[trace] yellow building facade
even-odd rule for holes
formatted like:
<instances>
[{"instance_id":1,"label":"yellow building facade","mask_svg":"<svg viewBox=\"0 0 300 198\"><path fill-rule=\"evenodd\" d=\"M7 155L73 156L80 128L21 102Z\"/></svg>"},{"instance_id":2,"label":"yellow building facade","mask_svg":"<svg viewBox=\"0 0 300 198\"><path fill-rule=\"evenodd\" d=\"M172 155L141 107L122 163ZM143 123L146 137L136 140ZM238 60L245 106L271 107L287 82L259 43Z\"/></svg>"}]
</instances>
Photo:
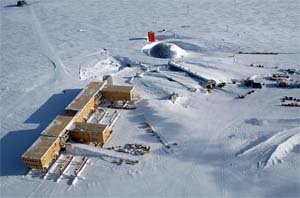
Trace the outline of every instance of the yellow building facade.
<instances>
[{"instance_id":1,"label":"yellow building facade","mask_svg":"<svg viewBox=\"0 0 300 198\"><path fill-rule=\"evenodd\" d=\"M132 86L124 86L114 85L110 85L108 86L107 86L103 89L102 94L104 99L113 101L120 100L132 101L134 98L134 87Z\"/></svg>"},{"instance_id":2,"label":"yellow building facade","mask_svg":"<svg viewBox=\"0 0 300 198\"><path fill-rule=\"evenodd\" d=\"M50 166L53 161L58 157L60 149L61 149L60 143L60 139L58 138L52 137L40 136L26 152L22 155L22 159L26 166L31 169L47 170Z\"/></svg>"},{"instance_id":3,"label":"yellow building facade","mask_svg":"<svg viewBox=\"0 0 300 198\"><path fill-rule=\"evenodd\" d=\"M75 122L74 125L70 131L70 135L73 140L76 140L81 142L90 143L100 144L102 145L106 142L109 137L111 133L111 131L108 126L109 125L97 124L93 123L89 123Z\"/></svg>"},{"instance_id":4,"label":"yellow building facade","mask_svg":"<svg viewBox=\"0 0 300 198\"><path fill-rule=\"evenodd\" d=\"M26 166L31 169L47 170L55 159L59 156L60 151L64 146L69 137L80 142L90 142L103 145L107 140L111 134L111 130L107 125L91 123L86 123L88 119L102 99L113 101L120 100L132 101L134 96L134 86L128 86L108 85L107 81L102 82L90 82L78 95L65 109L66 116L59 115L50 123L46 129L42 131L41 135L22 156L22 159Z\"/></svg>"}]
</instances>

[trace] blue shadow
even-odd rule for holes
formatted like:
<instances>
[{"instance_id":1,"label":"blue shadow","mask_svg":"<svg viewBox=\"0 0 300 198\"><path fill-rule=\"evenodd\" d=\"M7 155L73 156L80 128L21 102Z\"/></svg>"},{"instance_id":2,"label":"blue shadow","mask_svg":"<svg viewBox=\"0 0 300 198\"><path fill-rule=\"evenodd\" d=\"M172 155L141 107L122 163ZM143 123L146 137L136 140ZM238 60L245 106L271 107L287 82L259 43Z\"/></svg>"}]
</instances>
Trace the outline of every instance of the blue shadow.
<instances>
[{"instance_id":1,"label":"blue shadow","mask_svg":"<svg viewBox=\"0 0 300 198\"><path fill-rule=\"evenodd\" d=\"M72 89L68 90L65 90L61 93L52 95L46 102L25 121L25 123L32 123L39 124L38 128L26 130L12 131L8 132L0 141L0 150L1 154L0 159L1 163L0 172L0 176L22 175L26 173L28 170L23 163L21 159L22 155L39 136L40 134L57 115L64 115L64 108L78 95L81 90L79 89Z\"/></svg>"}]
</instances>

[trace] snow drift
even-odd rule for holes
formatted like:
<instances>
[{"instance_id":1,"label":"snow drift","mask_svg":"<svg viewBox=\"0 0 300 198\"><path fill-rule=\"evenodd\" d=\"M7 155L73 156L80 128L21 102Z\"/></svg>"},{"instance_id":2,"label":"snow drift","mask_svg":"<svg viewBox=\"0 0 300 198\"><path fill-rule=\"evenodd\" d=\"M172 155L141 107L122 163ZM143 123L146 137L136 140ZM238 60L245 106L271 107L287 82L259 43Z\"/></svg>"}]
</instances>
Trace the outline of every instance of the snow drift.
<instances>
[{"instance_id":1,"label":"snow drift","mask_svg":"<svg viewBox=\"0 0 300 198\"><path fill-rule=\"evenodd\" d=\"M259 158L258 164L267 167L283 162L284 158L295 148L299 145L300 145L300 132L299 134L300 128L298 127L291 129L282 131L277 133L269 138L245 150L236 156L246 156L255 158Z\"/></svg>"},{"instance_id":2,"label":"snow drift","mask_svg":"<svg viewBox=\"0 0 300 198\"><path fill-rule=\"evenodd\" d=\"M116 72L119 70L120 64L116 59L111 56L107 50L102 50L99 52L97 52L90 55L86 56L84 60L80 65L80 67L79 76L81 80L84 80L92 78L98 78L103 76L104 75L111 74Z\"/></svg>"}]
</instances>

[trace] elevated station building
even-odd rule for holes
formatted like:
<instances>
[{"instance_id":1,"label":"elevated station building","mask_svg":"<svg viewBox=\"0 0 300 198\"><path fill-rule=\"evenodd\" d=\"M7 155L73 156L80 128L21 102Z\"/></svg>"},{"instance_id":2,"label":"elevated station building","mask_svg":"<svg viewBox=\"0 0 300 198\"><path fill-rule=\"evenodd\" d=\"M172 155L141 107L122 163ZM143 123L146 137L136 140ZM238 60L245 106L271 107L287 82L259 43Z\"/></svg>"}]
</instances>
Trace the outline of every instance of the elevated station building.
<instances>
[{"instance_id":1,"label":"elevated station building","mask_svg":"<svg viewBox=\"0 0 300 198\"><path fill-rule=\"evenodd\" d=\"M111 134L111 130L108 125L93 123L87 123L87 121L90 116L95 110L102 100L114 101L119 100L132 101L134 96L134 86L122 86L109 84L106 80L102 82L92 82L87 85L74 99L65 109L66 116L59 115L42 131L40 136L22 156L22 160L28 168L33 169L47 170L51 165L54 160L58 157L61 150L70 137L74 140L87 143L91 142L97 144L103 145L107 140Z\"/></svg>"}]
</instances>

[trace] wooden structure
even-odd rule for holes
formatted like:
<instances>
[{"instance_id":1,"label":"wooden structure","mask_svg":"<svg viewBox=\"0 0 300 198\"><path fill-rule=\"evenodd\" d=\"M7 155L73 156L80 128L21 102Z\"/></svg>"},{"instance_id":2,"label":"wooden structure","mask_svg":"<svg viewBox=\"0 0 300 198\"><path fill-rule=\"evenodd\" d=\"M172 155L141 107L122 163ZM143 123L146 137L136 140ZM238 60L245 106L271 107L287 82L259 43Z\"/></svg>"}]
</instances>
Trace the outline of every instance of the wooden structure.
<instances>
[{"instance_id":1,"label":"wooden structure","mask_svg":"<svg viewBox=\"0 0 300 198\"><path fill-rule=\"evenodd\" d=\"M98 124L93 123L89 123L75 122L74 125L70 131L70 135L72 139L82 142L86 142L87 143L91 142L97 144L104 144L110 135L111 134L111 130L109 129L108 125Z\"/></svg>"},{"instance_id":2,"label":"wooden structure","mask_svg":"<svg viewBox=\"0 0 300 198\"><path fill-rule=\"evenodd\" d=\"M134 86L123 86L115 85L112 85L105 87L102 92L103 97L104 99L113 101L120 100L132 101L133 100Z\"/></svg>"},{"instance_id":3,"label":"wooden structure","mask_svg":"<svg viewBox=\"0 0 300 198\"><path fill-rule=\"evenodd\" d=\"M47 128L42 131L41 135L46 136L58 137L62 136L65 129L70 122L73 118L74 117L68 116L57 115L55 119L49 124Z\"/></svg>"},{"instance_id":4,"label":"wooden structure","mask_svg":"<svg viewBox=\"0 0 300 198\"><path fill-rule=\"evenodd\" d=\"M29 168L34 169L40 169L44 170L47 169L53 160L56 159L59 154L59 152L68 138L66 134L66 128L70 123L73 117L67 116L62 116L58 115L47 127L44 131L42 131L41 135L38 139L22 156L23 161Z\"/></svg>"},{"instance_id":5,"label":"wooden structure","mask_svg":"<svg viewBox=\"0 0 300 198\"><path fill-rule=\"evenodd\" d=\"M63 139L65 140L67 134L66 133L67 126L70 124L73 118L74 117L68 116L66 116L58 115L48 126L45 130L44 129L41 134L42 136L55 137L59 137L62 141Z\"/></svg>"},{"instance_id":6,"label":"wooden structure","mask_svg":"<svg viewBox=\"0 0 300 198\"><path fill-rule=\"evenodd\" d=\"M58 138L52 137L40 136L28 150L22 155L22 159L26 166L32 169L47 170L53 161L54 160L58 157L60 149L61 149L60 143L60 139Z\"/></svg>"},{"instance_id":7,"label":"wooden structure","mask_svg":"<svg viewBox=\"0 0 300 198\"><path fill-rule=\"evenodd\" d=\"M65 109L65 113L70 116L75 116L78 112L83 111L86 109L88 109L95 106L97 102L97 99L101 99L101 92L100 92L104 87L106 85L107 81L103 81L105 82L92 82L87 85L79 94Z\"/></svg>"},{"instance_id":8,"label":"wooden structure","mask_svg":"<svg viewBox=\"0 0 300 198\"><path fill-rule=\"evenodd\" d=\"M86 123L90 115L92 114L102 98L112 100L122 100L131 101L133 98L133 93L134 87L130 86L122 86L108 85L107 80L100 82L90 82L69 105L65 109L65 113L69 116L63 116L59 115L50 123L46 129L42 131L41 135L31 147L22 155L22 159L26 166L31 169L47 170L52 163L58 156L60 151L64 146L70 135L75 140L83 142L91 142L103 145L107 140L111 133L111 127L119 116L119 113L109 125Z\"/></svg>"}]
</instances>

